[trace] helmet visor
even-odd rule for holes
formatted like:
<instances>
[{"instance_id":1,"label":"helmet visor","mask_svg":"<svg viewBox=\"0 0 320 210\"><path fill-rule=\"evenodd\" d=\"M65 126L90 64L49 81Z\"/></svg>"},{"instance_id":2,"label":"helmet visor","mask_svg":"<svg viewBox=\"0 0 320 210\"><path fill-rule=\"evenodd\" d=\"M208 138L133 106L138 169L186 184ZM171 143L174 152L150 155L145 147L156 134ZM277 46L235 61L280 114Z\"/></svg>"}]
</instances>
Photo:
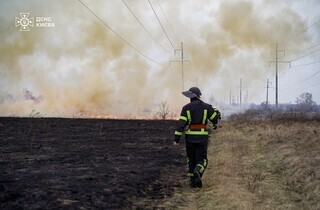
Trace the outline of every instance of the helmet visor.
<instances>
[{"instance_id":1,"label":"helmet visor","mask_svg":"<svg viewBox=\"0 0 320 210\"><path fill-rule=\"evenodd\" d=\"M182 94L187 97L190 98L199 98L199 96L198 96L194 93L193 92L188 90L189 91L183 91Z\"/></svg>"}]
</instances>

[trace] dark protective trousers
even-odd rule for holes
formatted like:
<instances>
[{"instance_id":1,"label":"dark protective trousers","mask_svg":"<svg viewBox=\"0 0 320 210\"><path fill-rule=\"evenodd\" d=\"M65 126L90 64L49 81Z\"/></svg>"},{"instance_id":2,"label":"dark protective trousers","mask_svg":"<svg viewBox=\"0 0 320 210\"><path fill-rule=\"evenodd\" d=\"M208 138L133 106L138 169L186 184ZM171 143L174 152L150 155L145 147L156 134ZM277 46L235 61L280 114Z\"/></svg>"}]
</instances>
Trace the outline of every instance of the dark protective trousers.
<instances>
[{"instance_id":1,"label":"dark protective trousers","mask_svg":"<svg viewBox=\"0 0 320 210\"><path fill-rule=\"evenodd\" d=\"M194 143L186 142L186 149L188 160L188 176L192 177L195 171L196 172L200 172L198 173L202 176L207 166L208 162L207 157L207 153L208 141L204 141L206 142L196 143Z\"/></svg>"}]
</instances>

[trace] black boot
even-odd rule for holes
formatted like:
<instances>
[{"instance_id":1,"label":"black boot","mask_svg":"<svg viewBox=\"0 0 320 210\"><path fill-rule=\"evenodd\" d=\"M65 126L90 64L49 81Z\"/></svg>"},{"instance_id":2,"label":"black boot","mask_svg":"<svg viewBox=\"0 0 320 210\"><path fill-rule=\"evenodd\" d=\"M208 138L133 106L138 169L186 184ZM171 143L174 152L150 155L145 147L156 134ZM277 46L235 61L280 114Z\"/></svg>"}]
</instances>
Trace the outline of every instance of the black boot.
<instances>
[{"instance_id":1,"label":"black boot","mask_svg":"<svg viewBox=\"0 0 320 210\"><path fill-rule=\"evenodd\" d=\"M195 171L194 174L194 179L195 181L194 182L196 186L196 187L201 188L202 188L202 184L201 177L200 173L197 171Z\"/></svg>"},{"instance_id":2,"label":"black boot","mask_svg":"<svg viewBox=\"0 0 320 210\"><path fill-rule=\"evenodd\" d=\"M195 183L195 177L190 177L190 187L192 188L196 188L197 187Z\"/></svg>"}]
</instances>

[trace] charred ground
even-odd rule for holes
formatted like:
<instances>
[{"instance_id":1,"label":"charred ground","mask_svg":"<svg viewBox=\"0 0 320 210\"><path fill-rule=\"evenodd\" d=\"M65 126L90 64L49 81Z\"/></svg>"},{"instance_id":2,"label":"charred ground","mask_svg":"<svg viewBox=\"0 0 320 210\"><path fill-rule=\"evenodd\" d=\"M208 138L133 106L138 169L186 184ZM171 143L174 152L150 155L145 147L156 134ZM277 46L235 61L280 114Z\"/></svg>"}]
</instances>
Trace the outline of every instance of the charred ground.
<instances>
[{"instance_id":1,"label":"charred ground","mask_svg":"<svg viewBox=\"0 0 320 210\"><path fill-rule=\"evenodd\" d=\"M115 120L35 118L0 118L0 204L0 209L107 209L156 207L165 199L171 196L174 192L176 187L180 187L184 180L185 168L185 159L183 150L171 147L175 121Z\"/></svg>"}]
</instances>

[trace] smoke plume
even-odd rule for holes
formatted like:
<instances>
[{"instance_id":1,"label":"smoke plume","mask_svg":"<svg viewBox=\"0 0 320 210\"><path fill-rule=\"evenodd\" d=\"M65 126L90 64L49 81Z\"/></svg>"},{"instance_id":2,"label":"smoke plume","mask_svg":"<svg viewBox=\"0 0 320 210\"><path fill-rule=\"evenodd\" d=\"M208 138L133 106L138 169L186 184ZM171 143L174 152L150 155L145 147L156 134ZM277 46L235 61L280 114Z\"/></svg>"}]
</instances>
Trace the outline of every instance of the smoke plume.
<instances>
[{"instance_id":1,"label":"smoke plume","mask_svg":"<svg viewBox=\"0 0 320 210\"><path fill-rule=\"evenodd\" d=\"M147 1L125 0L132 10L154 37L170 54L161 48L145 31L121 1L83 1L108 27L87 10L79 1L64 1L60 0L47 2L34 0L30 1L15 0L13 1L1 1L0 25L1 29L0 48L0 116L9 115L13 112L20 116L27 116L33 109L47 116L72 116L78 113L85 113L89 115L118 115L132 117L150 114L162 101L167 101L171 109L178 112L181 107L188 100L181 95L182 86L180 63L172 63L168 61L179 60L179 50L174 55L174 51L164 34ZM294 9L277 1L214 1L159 1L160 7L157 1L151 1L165 29L174 44L174 49L180 49L180 43L184 42L184 55L191 63L184 63L184 89L197 85L202 89L205 101L213 97L222 103L229 92L237 90L239 78L243 76L253 101L259 100L266 77L265 71L268 61L274 59L275 43L279 42L284 47L297 48L306 44L310 38L306 35L301 36L298 42L287 42L288 38L307 26L307 21ZM45 17L50 16L56 27L50 28L31 27L29 32L21 32L14 24L14 20L23 12L27 12L34 17ZM141 53L158 62L157 64L141 55L111 31L109 26Z\"/></svg>"}]
</instances>

